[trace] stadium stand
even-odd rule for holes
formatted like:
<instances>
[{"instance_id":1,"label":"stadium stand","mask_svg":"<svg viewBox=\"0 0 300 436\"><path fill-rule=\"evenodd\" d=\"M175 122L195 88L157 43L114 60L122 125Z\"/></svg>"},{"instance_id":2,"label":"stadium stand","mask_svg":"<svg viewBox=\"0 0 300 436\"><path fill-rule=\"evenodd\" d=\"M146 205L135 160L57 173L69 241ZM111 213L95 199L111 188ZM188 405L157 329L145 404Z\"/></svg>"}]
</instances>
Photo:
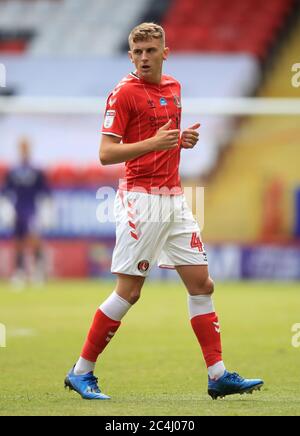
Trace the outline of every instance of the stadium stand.
<instances>
[{"instance_id":1,"label":"stadium stand","mask_svg":"<svg viewBox=\"0 0 300 436\"><path fill-rule=\"evenodd\" d=\"M291 85L291 64L299 61L300 24L292 36L288 36L300 4L300 0L196 0L0 0L0 62L7 68L7 88L0 88L0 93L25 97L28 104L21 114L1 108L0 125L1 136L0 155L0 186L7 168L16 162L15 148L21 136L26 135L33 144L35 163L46 169L50 184L53 188L54 210L46 208L44 230L46 238L59 238L50 247L53 259L53 275L64 276L98 274L109 270L114 231L113 223L98 224L95 211L102 199L95 200L97 188L103 186L114 187L124 171L123 165L102 167L97 164L101 119L105 105L104 98L129 71L128 56L119 52L128 50L127 42L128 30L142 21L155 21L164 25L172 55L165 66L165 73L176 76L183 86L183 128L201 120L201 142L199 147L182 153L181 174L185 182L205 183L205 224L203 238L216 247L215 261L216 277L239 277L240 272L236 272L237 258L244 256L240 244L253 245L253 262L248 262L250 270L256 262L260 278L262 268L277 276L277 262L271 263L275 269L265 268L265 251L257 257L256 242L294 242L293 234L300 237L299 141L300 131L293 117L260 117L244 118L207 115L206 108L199 109L196 99L256 96L264 77L265 83L258 95L266 97L300 96ZM1 203L0 212L0 238L9 238L12 221ZM287 258L279 244L277 259L284 259L288 268L279 268L288 277L299 277L299 268L291 272L291 260L295 258L293 251ZM98 256L90 266L91 243L96 237L105 255L100 269ZM61 108L69 98L76 98L76 113ZM44 100L41 114L34 111L35 98ZM0 275L9 276L9 269L3 270L5 262L1 262ZM1 260L7 255L9 245L2 245ZM86 97L93 101L86 111ZM66 258L70 261L62 272ZM298 204L297 219L294 204Z\"/></svg>"},{"instance_id":2,"label":"stadium stand","mask_svg":"<svg viewBox=\"0 0 300 436\"><path fill-rule=\"evenodd\" d=\"M297 97L297 93L295 93L295 88L291 84L291 66L300 62L299 56L300 50L300 22L298 17L298 21L294 27L294 31L289 35L280 49L278 56L280 56L280 62L277 60L272 69L272 77L267 76L267 79L258 93L259 96L274 97Z\"/></svg>"},{"instance_id":3,"label":"stadium stand","mask_svg":"<svg viewBox=\"0 0 300 436\"><path fill-rule=\"evenodd\" d=\"M1 187L5 178L5 176L7 172L7 167L4 163L0 161L0 187Z\"/></svg>"},{"instance_id":4,"label":"stadium stand","mask_svg":"<svg viewBox=\"0 0 300 436\"><path fill-rule=\"evenodd\" d=\"M102 55L116 53L126 32L144 12L146 6L149 0L124 0L120 2L116 0L111 0L108 5L107 0L88 0L88 6L86 0L0 0L0 48L1 53L21 53L25 51L35 55L85 55Z\"/></svg>"},{"instance_id":5,"label":"stadium stand","mask_svg":"<svg viewBox=\"0 0 300 436\"><path fill-rule=\"evenodd\" d=\"M117 165L104 167L94 164L78 166L66 163L62 163L55 166L52 166L47 169L47 178L51 186L57 188L93 187L98 188L104 185L113 186L117 184L119 179L124 176L124 170L123 165ZM0 168L0 182L1 180L1 166Z\"/></svg>"},{"instance_id":6,"label":"stadium stand","mask_svg":"<svg viewBox=\"0 0 300 436\"><path fill-rule=\"evenodd\" d=\"M0 154L5 160L9 157L20 136L25 135L31 138L35 145L36 157L39 163L57 164L57 159L84 164L94 162L97 152L100 124L102 120L105 101L100 102L100 96L105 97L130 70L130 64L126 55L113 58L86 59L84 63L80 59L60 59L44 57L42 65L36 57L3 58L9 72L8 83L13 84L22 96L49 97L95 97L99 104L96 109L96 113L72 115L66 114L54 116L50 114L40 115L38 119L29 113L23 116L11 114L0 118L0 126L3 144ZM253 94L260 81L260 71L256 59L247 55L221 55L183 56L174 54L166 63L167 73L172 74L176 70L176 77L182 83L184 91L183 98L220 98L245 96ZM188 114L188 108L184 101L183 126L193 125L200 117L202 125L201 135L203 147L182 154L182 174L195 176L210 172L215 165L219 151L226 145L232 134L232 121L226 117L213 117L196 114ZM110 74L102 74L106 70Z\"/></svg>"},{"instance_id":7,"label":"stadium stand","mask_svg":"<svg viewBox=\"0 0 300 436\"><path fill-rule=\"evenodd\" d=\"M300 150L299 146L300 128L296 117L260 117L256 116L245 120L231 147L227 148L225 155L213 177L210 181L206 193L206 217L205 236L206 240L245 241L260 241L275 242L292 240L294 235L299 237L298 231L294 226L296 211L296 193L299 189L300 182L299 175ZM264 85L258 94L262 97L299 97L299 90L291 86L291 67L299 57L300 49L300 19L298 23L282 48L273 70L269 71ZM226 214L222 214L222 226L217 225L220 219L220 210L226 210Z\"/></svg>"},{"instance_id":8,"label":"stadium stand","mask_svg":"<svg viewBox=\"0 0 300 436\"><path fill-rule=\"evenodd\" d=\"M63 0L61 5L57 10L55 20L55 27L47 18L40 30L39 36L33 42L29 48L29 53L36 55L42 54L69 55L107 55L116 53L124 37L130 28L143 13L145 6L149 0L125 0L121 2L117 0L113 0L108 3L104 0L90 0L87 7L87 0Z\"/></svg>"},{"instance_id":9,"label":"stadium stand","mask_svg":"<svg viewBox=\"0 0 300 436\"><path fill-rule=\"evenodd\" d=\"M33 36L33 32L19 31L15 31L11 32L2 30L0 32L0 54L21 54L25 51L30 40Z\"/></svg>"},{"instance_id":10,"label":"stadium stand","mask_svg":"<svg viewBox=\"0 0 300 436\"><path fill-rule=\"evenodd\" d=\"M168 36L168 43L174 51L194 51L250 53L260 58L264 58L277 37L293 7L293 0L270 0L262 2L255 0L233 0L229 2L225 0L213 0L209 2L202 0L174 0L162 21Z\"/></svg>"},{"instance_id":11,"label":"stadium stand","mask_svg":"<svg viewBox=\"0 0 300 436\"><path fill-rule=\"evenodd\" d=\"M81 185L92 187L98 187L104 185L115 186L118 182L120 178L124 177L124 172L125 172L123 164L119 165L107 166L105 167L94 164L89 164L91 165L86 165L82 167L79 171L79 176L78 174L79 180Z\"/></svg>"},{"instance_id":12,"label":"stadium stand","mask_svg":"<svg viewBox=\"0 0 300 436\"><path fill-rule=\"evenodd\" d=\"M119 80L119 71L127 72L128 62L125 56L115 61L111 58L101 57L95 61L95 55L115 55L122 47L127 50L127 32L136 22L153 20L163 24L167 33L167 43L175 53L167 64L171 71L176 70L176 75L183 84L186 97L216 97L245 96L255 94L260 82L259 61L267 58L278 44L287 24L295 12L296 0L243 0L212 0L208 3L204 0L125 0L121 2L101 0L89 0L88 9L86 0L0 0L0 52L2 56L8 53L19 54L20 56L4 60L10 73L8 87L4 91L12 89L20 95L37 96L47 95L68 96L105 96ZM35 121L27 116L23 123L19 116L16 124L12 116L1 118L1 130L4 143L1 152L5 159L5 152L16 143L24 128L36 143L46 148L47 161L53 167L50 172L57 182L63 184L85 177L91 185L96 181L101 181L103 176L91 163L95 147L85 148L85 161L80 151L82 143L97 144L98 140L96 127L99 123L99 118L76 120L77 132L60 137L56 134L66 122L72 123L72 119L41 119L39 126L40 138L35 127ZM219 157L230 141L235 128L231 119L202 117L202 147L200 151L182 157L182 175L206 175L216 168ZM261 96L293 96L293 87L283 89L282 85L287 79L282 79L282 62L279 68L275 68L271 80L267 81ZM56 149L62 150L62 144L65 140L64 153L59 159L64 162L71 146L77 156L89 170L84 170L80 176L57 166ZM291 59L298 59L300 31L289 43L289 51L282 54L286 74L290 73ZM234 227L234 236L246 235L245 228L247 227L249 239L263 233L254 218L251 223L238 231L239 226ZM239 139L228 153L238 163L246 148L238 147ZM245 179L243 183L235 184L235 189L249 189L248 194L255 196L259 187L254 183L251 189ZM274 148L278 131L274 131L273 118L265 128L274 132ZM93 57L82 69L80 59L81 55ZM211 185L211 197L218 188L218 175ZM249 128L262 128L261 119L257 119L254 127L249 121ZM252 138L243 132L248 127L244 122L240 138ZM192 58L176 58L176 52L180 55L193 54ZM71 62L65 58L71 55L80 56L77 65L75 56ZM38 68L40 72L33 82L30 78ZM71 81L67 78L76 71L76 80ZM225 170L226 157L221 165L220 174ZM214 237L207 226L208 240ZM43 66L39 62L39 55L43 55ZM45 88L45 83L52 83L51 89ZM52 143L40 139L52 137ZM295 125L290 125L290 131L295 133ZM102 71L110 71L109 75L103 75ZM190 120L185 117L184 124L188 124ZM221 188L219 198L225 194ZM186 69L190 71L186 81ZM286 126L293 121L285 120ZM227 69L227 61L231 68ZM78 161L70 165L78 165ZM51 131L51 135L45 133Z\"/></svg>"},{"instance_id":13,"label":"stadium stand","mask_svg":"<svg viewBox=\"0 0 300 436\"><path fill-rule=\"evenodd\" d=\"M152 20L164 24L168 37L168 42L173 51L250 53L263 60L274 44L292 11L295 0L267 0L263 2L256 0L212 0L208 2L204 0L163 0L159 2L152 0L111 0L108 4L107 0L88 0L88 6L86 0L0 0L0 53L19 53L26 52L36 55L109 55L117 52L122 48L127 49L126 43L128 30L137 22Z\"/></svg>"}]
</instances>

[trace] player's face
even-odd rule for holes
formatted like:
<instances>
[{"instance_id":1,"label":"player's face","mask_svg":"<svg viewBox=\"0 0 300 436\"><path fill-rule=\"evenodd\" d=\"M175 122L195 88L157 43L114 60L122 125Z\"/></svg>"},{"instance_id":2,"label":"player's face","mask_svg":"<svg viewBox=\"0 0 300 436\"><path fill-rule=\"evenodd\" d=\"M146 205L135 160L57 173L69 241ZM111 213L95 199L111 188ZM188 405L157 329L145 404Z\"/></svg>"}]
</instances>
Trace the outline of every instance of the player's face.
<instances>
[{"instance_id":1,"label":"player's face","mask_svg":"<svg viewBox=\"0 0 300 436\"><path fill-rule=\"evenodd\" d=\"M135 65L137 72L138 76L148 82L153 83L160 83L161 79L163 61L167 59L169 53L169 49L164 47L162 41L154 38L148 41L143 41L135 43L132 43L131 48L129 52L130 59Z\"/></svg>"}]
</instances>

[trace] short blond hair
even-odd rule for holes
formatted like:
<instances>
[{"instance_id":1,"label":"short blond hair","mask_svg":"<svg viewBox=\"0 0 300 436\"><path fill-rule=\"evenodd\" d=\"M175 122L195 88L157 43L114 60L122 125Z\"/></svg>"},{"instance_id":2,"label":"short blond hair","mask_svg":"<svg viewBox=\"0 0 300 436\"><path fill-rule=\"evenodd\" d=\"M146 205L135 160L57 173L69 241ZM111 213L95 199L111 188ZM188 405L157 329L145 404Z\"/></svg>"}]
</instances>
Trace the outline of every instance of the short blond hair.
<instances>
[{"instance_id":1,"label":"short blond hair","mask_svg":"<svg viewBox=\"0 0 300 436\"><path fill-rule=\"evenodd\" d=\"M142 23L134 28L131 32L128 39L129 43L129 47L131 48L133 42L134 43L144 41L148 41L152 39L152 38L161 40L161 41L164 47L165 45L165 32L163 28L161 26L154 23Z\"/></svg>"}]
</instances>

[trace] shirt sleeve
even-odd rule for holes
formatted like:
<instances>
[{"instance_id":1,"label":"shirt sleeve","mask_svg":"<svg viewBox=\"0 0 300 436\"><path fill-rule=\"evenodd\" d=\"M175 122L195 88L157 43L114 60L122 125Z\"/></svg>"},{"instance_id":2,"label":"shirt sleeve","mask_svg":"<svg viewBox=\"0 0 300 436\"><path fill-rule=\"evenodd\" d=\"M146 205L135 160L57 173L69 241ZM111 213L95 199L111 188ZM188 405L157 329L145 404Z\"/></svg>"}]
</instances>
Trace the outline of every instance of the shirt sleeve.
<instances>
[{"instance_id":1,"label":"shirt sleeve","mask_svg":"<svg viewBox=\"0 0 300 436\"><path fill-rule=\"evenodd\" d=\"M122 138L124 137L131 114L131 109L124 87L111 93L108 98L105 111L105 115L101 133L116 136Z\"/></svg>"}]
</instances>

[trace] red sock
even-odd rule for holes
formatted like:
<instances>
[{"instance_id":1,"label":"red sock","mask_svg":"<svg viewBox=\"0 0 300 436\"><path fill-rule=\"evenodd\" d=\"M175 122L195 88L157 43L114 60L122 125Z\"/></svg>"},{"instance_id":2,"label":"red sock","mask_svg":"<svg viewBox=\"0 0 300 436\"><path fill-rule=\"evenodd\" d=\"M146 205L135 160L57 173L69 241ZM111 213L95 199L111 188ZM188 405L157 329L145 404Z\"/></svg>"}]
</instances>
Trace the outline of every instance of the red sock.
<instances>
[{"instance_id":1,"label":"red sock","mask_svg":"<svg viewBox=\"0 0 300 436\"><path fill-rule=\"evenodd\" d=\"M204 315L199 315L192 318L191 323L194 331L201 346L204 357L207 367L210 367L221 361L222 361L222 348L221 341L220 328L218 320L216 313L212 313Z\"/></svg>"},{"instance_id":2,"label":"red sock","mask_svg":"<svg viewBox=\"0 0 300 436\"><path fill-rule=\"evenodd\" d=\"M96 362L98 357L103 351L113 337L116 332L121 325L121 321L115 321L108 317L99 309L97 311L87 338L83 349L81 355L81 357L91 362Z\"/></svg>"}]
</instances>

